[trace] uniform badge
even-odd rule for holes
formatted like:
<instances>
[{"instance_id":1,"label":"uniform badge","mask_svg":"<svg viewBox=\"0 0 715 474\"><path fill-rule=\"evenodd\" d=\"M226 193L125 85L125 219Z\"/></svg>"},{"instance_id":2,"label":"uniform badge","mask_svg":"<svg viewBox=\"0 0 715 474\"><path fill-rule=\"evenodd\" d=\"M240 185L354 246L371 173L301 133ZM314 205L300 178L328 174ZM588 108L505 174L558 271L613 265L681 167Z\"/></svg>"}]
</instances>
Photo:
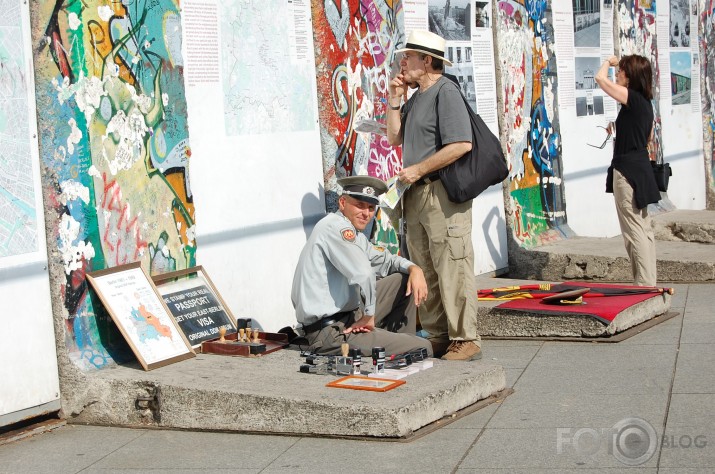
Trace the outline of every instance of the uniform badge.
<instances>
[{"instance_id":1,"label":"uniform badge","mask_svg":"<svg viewBox=\"0 0 715 474\"><path fill-rule=\"evenodd\" d=\"M363 188L362 193L368 196L373 196L375 193L375 191L373 187L367 186Z\"/></svg>"},{"instance_id":2,"label":"uniform badge","mask_svg":"<svg viewBox=\"0 0 715 474\"><path fill-rule=\"evenodd\" d=\"M341 232L343 239L349 242L354 242L355 240L356 235L354 230L349 228L347 228L341 231Z\"/></svg>"},{"instance_id":3,"label":"uniform badge","mask_svg":"<svg viewBox=\"0 0 715 474\"><path fill-rule=\"evenodd\" d=\"M374 249L380 252L384 252L385 250L385 248L381 246L375 245L374 244Z\"/></svg>"}]
</instances>

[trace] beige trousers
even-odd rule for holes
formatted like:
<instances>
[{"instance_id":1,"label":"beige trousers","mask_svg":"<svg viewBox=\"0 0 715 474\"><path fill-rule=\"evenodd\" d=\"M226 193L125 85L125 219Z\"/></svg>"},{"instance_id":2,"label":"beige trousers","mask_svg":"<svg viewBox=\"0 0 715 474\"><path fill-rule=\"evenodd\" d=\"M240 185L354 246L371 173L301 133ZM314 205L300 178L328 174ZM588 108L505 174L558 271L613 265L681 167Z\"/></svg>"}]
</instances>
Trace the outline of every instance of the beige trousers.
<instances>
[{"instance_id":1,"label":"beige trousers","mask_svg":"<svg viewBox=\"0 0 715 474\"><path fill-rule=\"evenodd\" d=\"M472 201L460 204L453 203L448 198L440 180L428 184L412 185L404 196L403 208L407 231L407 241L410 260L423 269L428 286L428 298L417 310L421 325L434 339L475 341L480 346L480 338L477 332L477 292L474 271L474 253L471 234L472 226Z\"/></svg>"},{"instance_id":2,"label":"beige trousers","mask_svg":"<svg viewBox=\"0 0 715 474\"><path fill-rule=\"evenodd\" d=\"M655 286L657 278L655 240L650 217L647 212L647 208L637 209L633 197L633 189L629 182L619 171L614 169L613 182L613 191L620 227L628 255L631 262L635 285L644 286Z\"/></svg>"}]
</instances>

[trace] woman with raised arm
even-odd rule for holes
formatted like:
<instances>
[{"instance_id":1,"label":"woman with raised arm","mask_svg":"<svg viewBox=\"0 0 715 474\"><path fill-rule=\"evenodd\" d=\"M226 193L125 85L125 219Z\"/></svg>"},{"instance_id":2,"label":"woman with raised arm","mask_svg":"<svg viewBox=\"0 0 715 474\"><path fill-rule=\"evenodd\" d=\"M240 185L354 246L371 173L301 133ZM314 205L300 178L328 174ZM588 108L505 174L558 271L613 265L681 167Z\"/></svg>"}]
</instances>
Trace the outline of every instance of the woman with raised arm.
<instances>
[{"instance_id":1,"label":"woman with raised arm","mask_svg":"<svg viewBox=\"0 0 715 474\"><path fill-rule=\"evenodd\" d=\"M634 275L634 284L642 286L656 286L656 262L655 241L647 206L660 200L660 195L650 161L648 150L648 142L652 131L654 115L651 100L653 96L652 68L648 59L638 55L628 55L619 59L613 56L603 63L595 77L596 81L602 90L621 105L615 124L614 152L612 162L607 175L606 192L613 193L621 230ZM609 67L617 67L616 82L608 80Z\"/></svg>"}]
</instances>

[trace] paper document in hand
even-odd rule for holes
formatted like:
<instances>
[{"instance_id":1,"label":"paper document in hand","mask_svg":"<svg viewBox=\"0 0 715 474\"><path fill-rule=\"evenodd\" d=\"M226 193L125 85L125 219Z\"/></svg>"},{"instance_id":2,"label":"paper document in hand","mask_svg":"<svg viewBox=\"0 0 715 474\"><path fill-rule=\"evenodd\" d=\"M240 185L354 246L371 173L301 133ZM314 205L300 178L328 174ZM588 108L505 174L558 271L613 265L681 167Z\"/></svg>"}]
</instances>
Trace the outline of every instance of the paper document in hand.
<instances>
[{"instance_id":1,"label":"paper document in hand","mask_svg":"<svg viewBox=\"0 0 715 474\"><path fill-rule=\"evenodd\" d=\"M401 197L404 192L409 188L409 184L405 184L400 181L396 176L391 177L393 178L388 179L386 183L388 186L388 191L381 196L382 201L386 204L392 209L394 209Z\"/></svg>"},{"instance_id":2,"label":"paper document in hand","mask_svg":"<svg viewBox=\"0 0 715 474\"><path fill-rule=\"evenodd\" d=\"M366 119L358 121L354 129L358 132L363 132L377 134L385 137L387 133L386 124L377 121L373 119Z\"/></svg>"}]
</instances>

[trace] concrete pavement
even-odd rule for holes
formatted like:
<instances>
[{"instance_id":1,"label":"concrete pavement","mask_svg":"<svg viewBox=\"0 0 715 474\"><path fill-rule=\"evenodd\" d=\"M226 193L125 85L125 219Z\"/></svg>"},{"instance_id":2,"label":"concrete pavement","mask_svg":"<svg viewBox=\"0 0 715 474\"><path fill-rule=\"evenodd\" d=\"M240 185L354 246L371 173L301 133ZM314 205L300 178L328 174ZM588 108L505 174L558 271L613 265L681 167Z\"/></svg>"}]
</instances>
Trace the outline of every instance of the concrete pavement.
<instances>
[{"instance_id":1,"label":"concrete pavement","mask_svg":"<svg viewBox=\"0 0 715 474\"><path fill-rule=\"evenodd\" d=\"M583 469L598 472L686 473L715 472L715 344L714 292L712 284L677 284L671 308L681 314L620 343L517 341L483 341L485 361L503 365L513 395L410 442L364 441L303 437L115 428L72 425L0 446L0 472L94 473L123 472L319 472L493 472L497 473L572 472Z\"/></svg>"},{"instance_id":2,"label":"concrete pavement","mask_svg":"<svg viewBox=\"0 0 715 474\"><path fill-rule=\"evenodd\" d=\"M614 472L637 468L642 472L715 472L715 415L711 414L715 399L715 350L711 342L715 334L712 284L687 282L713 281L715 213L677 211L654 218L658 245L659 285L676 287L669 307L680 314L619 343L567 342L527 340L488 340L483 342L485 360L473 364L503 367L507 386L515 390L509 397L406 442L350 440L289 435L278 436L232 433L117 428L79 425L82 411L91 411L94 404L108 403L101 397L73 414L68 425L0 446L0 472L143 472L162 471L195 472L236 470L250 472L360 472L382 470L398 472L572 472L579 469ZM540 279L556 282L572 279L629 281L619 236L613 239L573 239L519 253L513 258L513 267L538 271ZM339 410L320 417L327 429L303 432L333 433L329 427L354 423ZM230 381L246 386L224 360L224 372L205 379ZM210 390L197 390L194 402L217 406L214 397L206 397ZM502 286L499 279L480 280L479 287ZM300 414L300 407L287 400L284 408ZM359 417L359 402L344 412ZM195 428L202 423L172 425ZM681 282L670 286L668 275ZM100 376L111 379L117 375L103 372ZM249 398L231 403L251 404ZM306 428L318 421L306 419ZM187 412L203 413L195 407ZM365 397L386 395L369 393Z\"/></svg>"}]
</instances>

